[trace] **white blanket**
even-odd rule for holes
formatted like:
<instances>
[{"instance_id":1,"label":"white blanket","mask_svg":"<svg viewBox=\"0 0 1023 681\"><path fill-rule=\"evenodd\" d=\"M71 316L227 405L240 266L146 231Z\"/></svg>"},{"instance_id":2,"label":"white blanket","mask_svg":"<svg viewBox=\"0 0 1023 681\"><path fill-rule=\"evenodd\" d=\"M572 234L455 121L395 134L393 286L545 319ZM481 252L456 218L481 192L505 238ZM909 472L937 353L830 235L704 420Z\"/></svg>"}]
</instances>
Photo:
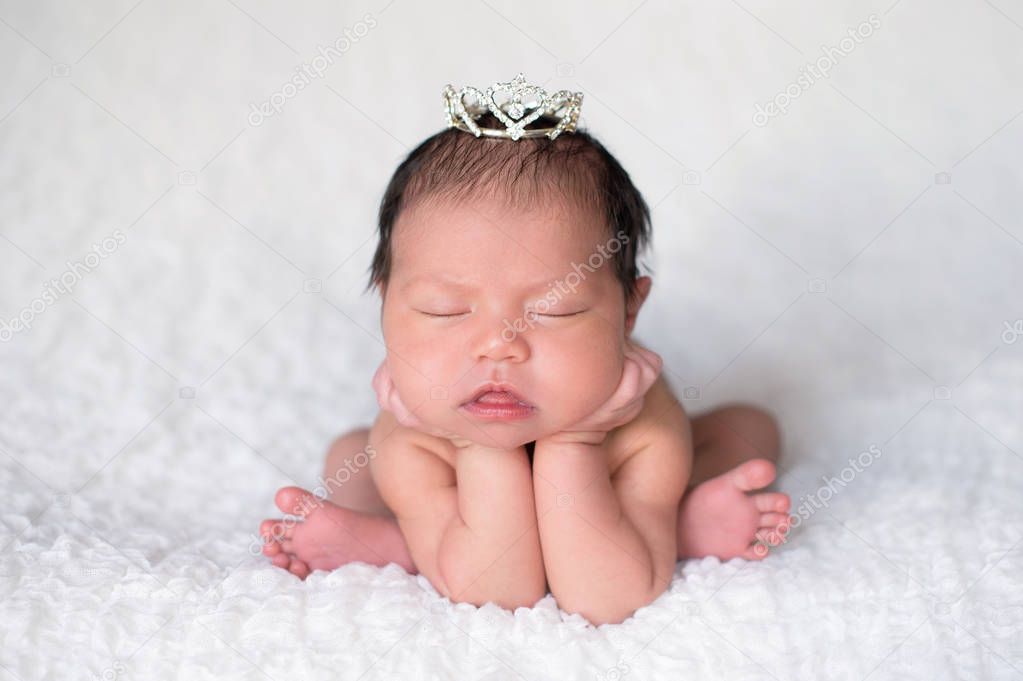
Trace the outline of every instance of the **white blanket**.
<instances>
[{"instance_id":1,"label":"white blanket","mask_svg":"<svg viewBox=\"0 0 1023 681\"><path fill-rule=\"evenodd\" d=\"M267 3L208 3L180 9L161 3L0 7L0 334L0 495L0 679L649 679L1020 679L1023 675L1023 331L1023 256L1019 156L1023 136L1020 31L994 5L942 10L906 0L894 7L815 6L813 17L736 5L686 10L645 4L617 30L632 8L591 8L585 22L545 23L546 5L522 12L458 3L485 41L426 39L454 25L411 3L287 13ZM758 403L777 415L785 436L780 489L791 493L801 524L764 562L702 560L679 563L670 591L623 623L598 627L559 610L552 596L515 612L448 602L421 576L356 563L300 581L256 553L258 521L276 515L272 495L283 484L315 485L331 438L374 418L370 378L383 355L376 297L361 294L372 251L376 204L391 170L410 146L438 128L443 83L486 85L522 70L542 82L553 65L537 43L557 49L586 93L584 119L631 171L654 208L653 293L641 315L637 334L664 356L666 373L693 416L731 400ZM755 102L766 102L873 10L884 19L878 32L764 128L751 123ZM281 111L252 126L250 104L266 100L365 12L378 24L318 81L282 100ZM664 112L654 86L677 85L682 114ZM475 49L495 49L500 68L462 68ZM74 292L52 293L65 274Z\"/></svg>"}]
</instances>

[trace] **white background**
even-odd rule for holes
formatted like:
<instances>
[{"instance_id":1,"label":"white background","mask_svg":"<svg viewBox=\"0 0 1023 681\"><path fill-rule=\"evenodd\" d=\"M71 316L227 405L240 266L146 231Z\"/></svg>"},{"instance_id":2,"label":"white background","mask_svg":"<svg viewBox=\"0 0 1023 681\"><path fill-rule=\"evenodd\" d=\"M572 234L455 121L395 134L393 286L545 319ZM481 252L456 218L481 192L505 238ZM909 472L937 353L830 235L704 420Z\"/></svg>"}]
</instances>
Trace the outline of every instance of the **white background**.
<instances>
[{"instance_id":1,"label":"white background","mask_svg":"<svg viewBox=\"0 0 1023 681\"><path fill-rule=\"evenodd\" d=\"M414 678L421 662L440 678L646 678L671 672L726 678L1023 678L1023 458L1023 335L1023 193L1023 4L1015 0L836 2L456 2L278 3L266 1L2 2L0 11L0 319L9 324L74 263L119 229L125 243L0 345L0 473L4 499L0 514L0 679L69 678ZM533 609L455 607L401 569L354 565L301 582L247 549L280 484L315 485L329 440L376 415L369 381L383 354L376 297L364 293L380 195L397 162L443 123L440 92L446 83L484 87L522 71L533 82L584 92L582 124L620 158L654 209L653 290L636 332L665 358L665 372L692 414L735 400L771 409L784 430L781 488L799 504L872 444L883 452L762 563L681 562L671 591L623 625L594 629L546 599ZM271 118L250 125L251 106L280 92L294 72L369 15L376 25ZM758 127L752 114L873 14L881 24L775 118Z\"/></svg>"}]
</instances>

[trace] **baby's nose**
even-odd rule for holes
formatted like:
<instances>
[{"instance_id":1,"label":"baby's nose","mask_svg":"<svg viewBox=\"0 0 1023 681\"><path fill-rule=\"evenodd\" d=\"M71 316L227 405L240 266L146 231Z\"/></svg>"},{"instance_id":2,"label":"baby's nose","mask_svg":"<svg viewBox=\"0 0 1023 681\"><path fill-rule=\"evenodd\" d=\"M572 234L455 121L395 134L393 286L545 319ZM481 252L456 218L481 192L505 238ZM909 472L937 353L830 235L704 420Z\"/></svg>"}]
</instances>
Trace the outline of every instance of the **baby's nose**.
<instances>
[{"instance_id":1,"label":"baby's nose","mask_svg":"<svg viewBox=\"0 0 1023 681\"><path fill-rule=\"evenodd\" d=\"M483 328L478 331L474 352L477 358L487 358L496 361L505 360L519 362L529 358L529 346L524 334L527 328L521 320L511 320L504 318L500 322L488 321L482 321Z\"/></svg>"}]
</instances>

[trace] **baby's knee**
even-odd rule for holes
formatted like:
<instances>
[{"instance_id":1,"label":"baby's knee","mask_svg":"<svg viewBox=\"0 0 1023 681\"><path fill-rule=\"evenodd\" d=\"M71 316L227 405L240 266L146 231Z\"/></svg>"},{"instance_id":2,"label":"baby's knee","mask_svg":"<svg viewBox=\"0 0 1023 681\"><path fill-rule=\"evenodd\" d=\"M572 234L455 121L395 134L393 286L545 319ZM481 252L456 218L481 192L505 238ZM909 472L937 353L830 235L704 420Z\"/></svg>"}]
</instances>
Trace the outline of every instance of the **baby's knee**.
<instances>
[{"instance_id":1,"label":"baby's knee","mask_svg":"<svg viewBox=\"0 0 1023 681\"><path fill-rule=\"evenodd\" d=\"M337 468L331 465L333 461L342 461L346 458L350 458L359 452L364 450L368 442L369 432L369 428L359 428L347 432L336 438L329 447L326 458L326 469Z\"/></svg>"},{"instance_id":2,"label":"baby's knee","mask_svg":"<svg viewBox=\"0 0 1023 681\"><path fill-rule=\"evenodd\" d=\"M776 460L779 454L781 437L780 428L776 418L768 411L760 407L749 404L733 404L721 410L722 414L733 424L734 429L758 449L765 458Z\"/></svg>"}]
</instances>

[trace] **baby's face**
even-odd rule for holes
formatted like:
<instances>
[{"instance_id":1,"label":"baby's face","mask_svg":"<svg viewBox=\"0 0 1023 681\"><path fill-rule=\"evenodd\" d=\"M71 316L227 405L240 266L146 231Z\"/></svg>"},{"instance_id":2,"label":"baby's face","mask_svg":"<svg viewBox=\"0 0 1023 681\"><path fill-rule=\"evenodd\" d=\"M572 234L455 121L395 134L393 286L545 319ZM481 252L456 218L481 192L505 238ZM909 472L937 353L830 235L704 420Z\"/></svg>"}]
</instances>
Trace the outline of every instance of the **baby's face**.
<instances>
[{"instance_id":1,"label":"baby's face","mask_svg":"<svg viewBox=\"0 0 1023 681\"><path fill-rule=\"evenodd\" d=\"M382 326L388 351L387 364L401 399L423 422L488 446L516 447L572 426L604 404L617 386L623 370L625 331L625 298L610 257L624 242L610 238L601 218L562 204L525 212L505 207L500 200L475 200L471 204L427 203L399 216L392 238L392 269L384 295ZM509 383L532 409L489 410L464 406L486 382Z\"/></svg>"}]
</instances>

